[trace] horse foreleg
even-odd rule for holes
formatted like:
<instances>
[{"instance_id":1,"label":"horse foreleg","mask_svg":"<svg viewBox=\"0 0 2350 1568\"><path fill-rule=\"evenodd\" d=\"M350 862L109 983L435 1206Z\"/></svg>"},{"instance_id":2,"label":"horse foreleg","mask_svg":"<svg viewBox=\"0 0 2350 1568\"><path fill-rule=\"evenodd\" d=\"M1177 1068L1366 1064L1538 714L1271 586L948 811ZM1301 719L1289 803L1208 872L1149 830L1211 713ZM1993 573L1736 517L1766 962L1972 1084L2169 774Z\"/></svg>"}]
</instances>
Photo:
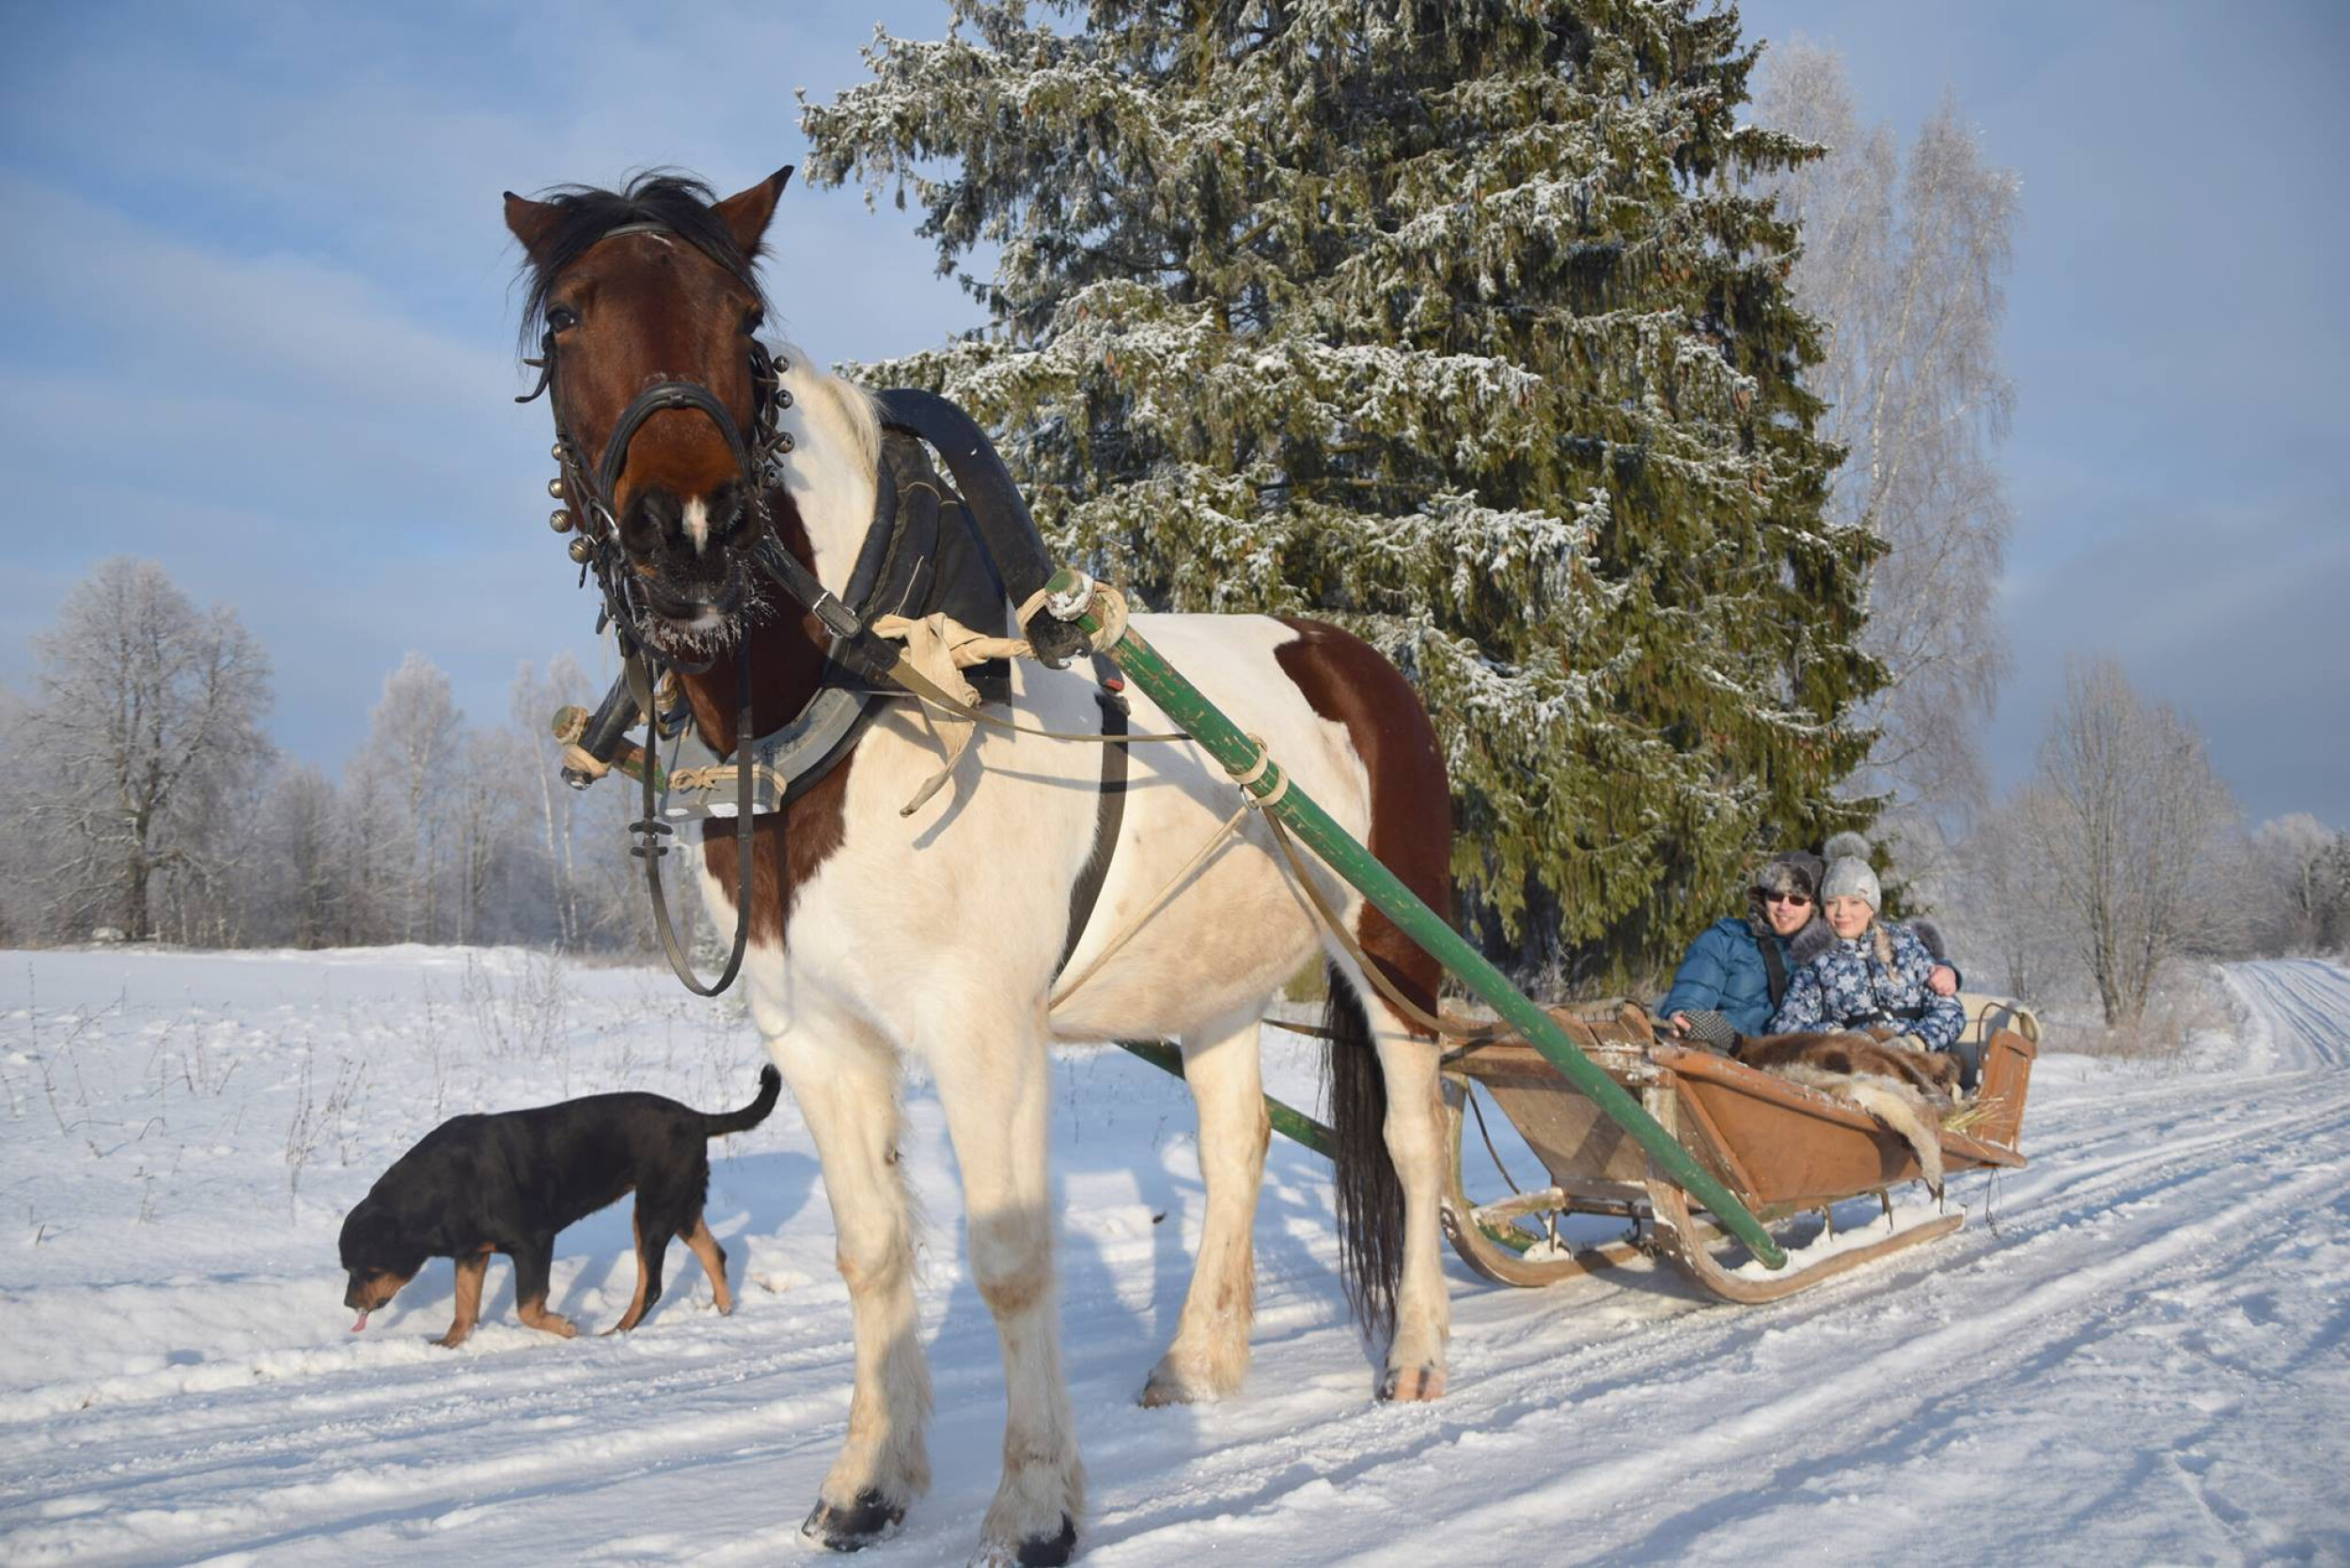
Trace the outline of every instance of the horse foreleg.
<instances>
[{"instance_id":1,"label":"horse foreleg","mask_svg":"<svg viewBox=\"0 0 2350 1568\"><path fill-rule=\"evenodd\" d=\"M1198 1257L1173 1342L1150 1375L1140 1402L1148 1405L1213 1401L1238 1390L1248 1368L1253 1300L1252 1226L1271 1127L1262 1103L1258 1014L1254 1011L1182 1039L1184 1074L1198 1110L1199 1164L1205 1193L1205 1212Z\"/></svg>"},{"instance_id":2,"label":"horse foreleg","mask_svg":"<svg viewBox=\"0 0 2350 1568\"><path fill-rule=\"evenodd\" d=\"M967 1009L941 1021L928 1050L964 1181L971 1278L995 1322L1005 1367L1007 1412L1002 1479L986 1515L978 1563L1031 1565L1064 1563L1073 1550L1085 1485L1058 1344L1054 1221L1047 1184L1048 1061L1039 1020L977 1016Z\"/></svg>"},{"instance_id":3,"label":"horse foreleg","mask_svg":"<svg viewBox=\"0 0 2350 1568\"><path fill-rule=\"evenodd\" d=\"M1439 1045L1434 1039L1407 1034L1405 1021L1373 992L1362 999L1375 1038L1387 1100L1384 1130L1386 1146L1404 1196L1403 1257L1398 1287L1396 1330L1378 1391L1382 1399L1431 1400L1444 1392L1450 1303L1442 1275L1439 1211L1445 1147L1438 1070Z\"/></svg>"},{"instance_id":4,"label":"horse foreleg","mask_svg":"<svg viewBox=\"0 0 2350 1568\"><path fill-rule=\"evenodd\" d=\"M932 1404L930 1383L919 1342L914 1293L911 1212L899 1163L898 1061L888 1046L842 1020L820 1032L801 1029L768 1044L815 1139L835 1225L837 1263L849 1290L855 1348L855 1375L845 1444L823 1482L802 1533L834 1550L854 1550L891 1533L930 1482L924 1430Z\"/></svg>"}]
</instances>

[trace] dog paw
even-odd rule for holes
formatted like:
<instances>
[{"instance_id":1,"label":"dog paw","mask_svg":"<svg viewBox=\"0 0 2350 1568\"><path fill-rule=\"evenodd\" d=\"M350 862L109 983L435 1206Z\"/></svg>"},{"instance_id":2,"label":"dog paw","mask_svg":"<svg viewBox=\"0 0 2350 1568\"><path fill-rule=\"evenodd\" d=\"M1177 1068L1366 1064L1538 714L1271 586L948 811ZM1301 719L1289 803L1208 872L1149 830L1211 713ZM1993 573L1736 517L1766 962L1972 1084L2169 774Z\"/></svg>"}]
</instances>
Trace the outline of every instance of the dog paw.
<instances>
[{"instance_id":1,"label":"dog paw","mask_svg":"<svg viewBox=\"0 0 2350 1568\"><path fill-rule=\"evenodd\" d=\"M803 1536L830 1551L854 1552L891 1537L903 1522L905 1504L887 1500L878 1490L868 1489L860 1492L851 1503L843 1507L820 1499L801 1528Z\"/></svg>"}]
</instances>

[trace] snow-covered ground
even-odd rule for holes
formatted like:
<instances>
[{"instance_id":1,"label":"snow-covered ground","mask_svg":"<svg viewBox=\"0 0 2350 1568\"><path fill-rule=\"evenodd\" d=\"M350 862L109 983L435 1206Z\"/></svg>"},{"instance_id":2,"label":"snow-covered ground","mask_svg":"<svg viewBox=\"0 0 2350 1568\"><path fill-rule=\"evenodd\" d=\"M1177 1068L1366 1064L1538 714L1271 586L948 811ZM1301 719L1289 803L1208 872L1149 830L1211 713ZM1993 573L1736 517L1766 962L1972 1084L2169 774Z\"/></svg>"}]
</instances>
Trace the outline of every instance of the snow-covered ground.
<instances>
[{"instance_id":1,"label":"snow-covered ground","mask_svg":"<svg viewBox=\"0 0 2350 1568\"><path fill-rule=\"evenodd\" d=\"M1958 1236L1773 1307L1716 1307L1649 1264L1534 1294L1486 1285L1449 1262L1456 1318L1451 1392L1433 1406L1380 1406L1339 1293L1325 1169L1277 1138L1261 1212L1255 1373L1245 1395L1218 1407L1143 1411L1133 1399L1174 1324L1201 1205L1182 1086L1120 1052L1070 1052L1055 1064L1066 1356L1092 1489L1090 1563L1520 1563L1593 1560L2350 1560L2350 972L2307 962L2231 970L2247 1022L2177 1068L2044 1057L2032 1085L2025 1171L1953 1184L1971 1221ZM738 1269L739 1310L721 1319L683 1248L671 1249L669 1295L634 1335L556 1341L516 1324L506 1263L494 1264L483 1328L455 1353L430 1345L450 1316L450 1265L438 1262L354 1337L334 1253L341 1212L442 1116L638 1086L716 1109L749 1098L760 1058L746 1024L649 971L565 968L528 954L398 949L329 954L0 953L0 1561L754 1560L787 1552L845 1426L850 1328L811 1143L788 1101L764 1126L717 1147L709 1216ZM932 1220L920 1299L938 1390L933 1489L872 1564L932 1564L965 1555L995 1480L1002 1391L993 1327L961 1267L960 1210L936 1100L913 1088L909 1158ZM551 1305L599 1328L625 1307L632 1278L625 1204L563 1233ZM1311 1104L1307 1049L1281 1036L1270 1087Z\"/></svg>"}]
</instances>

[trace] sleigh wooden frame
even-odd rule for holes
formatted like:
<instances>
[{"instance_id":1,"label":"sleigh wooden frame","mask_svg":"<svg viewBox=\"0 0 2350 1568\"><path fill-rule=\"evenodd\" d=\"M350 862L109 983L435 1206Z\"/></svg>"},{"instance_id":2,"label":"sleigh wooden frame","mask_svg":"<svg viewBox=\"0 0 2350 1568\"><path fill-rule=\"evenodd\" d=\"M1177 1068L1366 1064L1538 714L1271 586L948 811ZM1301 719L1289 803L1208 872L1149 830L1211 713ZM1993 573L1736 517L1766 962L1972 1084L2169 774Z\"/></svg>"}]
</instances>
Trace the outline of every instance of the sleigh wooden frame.
<instances>
[{"instance_id":1,"label":"sleigh wooden frame","mask_svg":"<svg viewBox=\"0 0 2350 1568\"><path fill-rule=\"evenodd\" d=\"M1523 1038L1500 1029L1447 1052L1443 1077L1449 1144L1441 1222L1455 1250L1475 1272L1503 1284L1537 1288L1646 1256L1668 1260L1701 1290L1726 1302L1755 1303L1779 1299L1870 1262L1949 1235L1963 1226L1964 1213L1950 1213L1772 1273L1738 1268L1743 1252L1677 1183ZM1851 1104L1716 1055L1657 1041L1637 1007L1610 1010L1552 1010L1551 1017L1586 1055L1668 1131L1696 1162L1767 1226L1816 1212L1832 1229L1834 1203L1874 1194L1891 1219L1890 1189L1920 1177L1914 1153L1902 1137ZM1984 1049L1979 1121L1940 1137L1946 1173L2021 1167L2020 1130L2038 1028L2027 1013L1975 1016ZM1543 1168L1550 1184L1479 1201L1464 1186L1464 1145L1491 1145L1482 1116L1486 1101L1498 1109ZM1560 1243L1558 1222L1573 1215L1613 1215L1631 1223L1622 1240L1574 1249ZM1491 1162L1505 1182L1511 1173L1496 1153Z\"/></svg>"}]
</instances>

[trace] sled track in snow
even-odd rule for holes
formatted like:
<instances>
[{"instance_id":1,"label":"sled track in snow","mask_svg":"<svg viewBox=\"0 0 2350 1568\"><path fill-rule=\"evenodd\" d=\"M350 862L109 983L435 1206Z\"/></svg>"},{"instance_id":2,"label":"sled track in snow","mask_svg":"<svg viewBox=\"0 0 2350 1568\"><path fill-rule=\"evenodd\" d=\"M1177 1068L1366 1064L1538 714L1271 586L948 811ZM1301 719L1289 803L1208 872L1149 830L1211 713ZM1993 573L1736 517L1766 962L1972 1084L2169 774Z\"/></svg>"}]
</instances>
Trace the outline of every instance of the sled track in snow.
<instances>
[{"instance_id":1,"label":"sled track in snow","mask_svg":"<svg viewBox=\"0 0 2350 1568\"><path fill-rule=\"evenodd\" d=\"M1338 1296L1324 1168L1298 1151L1277 1149L1263 1206L1254 1373L1243 1396L1215 1408L1142 1411L1131 1402L1173 1318L1193 1236L1104 1240L1072 1211L1065 1348L1092 1488L1085 1562L1189 1565L1204 1555L1277 1562L1479 1563L2011 1558L2038 1561L2350 1559L2337 1427L2350 1391L2350 974L2325 964L2239 965L2230 980L2258 1020L2240 1069L2186 1072L2049 1057L2032 1089L2025 1170L1953 1183L1970 1223L1958 1236L1768 1307L1717 1307L1645 1264L1537 1293L1496 1289L1451 1270L1456 1324L1450 1392L1431 1406L1382 1406ZM852 1351L843 1293L812 1278L777 1295L746 1281L733 1320L674 1297L633 1338L557 1345L495 1316L457 1354L424 1349L441 1309L411 1309L385 1339L216 1357L191 1370L0 1388L0 1561L149 1562L237 1553L290 1564L396 1552L413 1560L767 1561L798 1548L796 1527L845 1432ZM882 1568L963 1560L995 1482L1002 1395L993 1331L964 1282L921 1289L937 1395L932 1488L898 1537L859 1559ZM268 1325L301 1323L322 1281L281 1275L203 1281ZM557 1305L589 1299L587 1264L558 1263ZM111 1286L92 1286L54 1309L55 1319L106 1309ZM754 1270L771 1266L781 1242L751 1238ZM952 1221L932 1227L932 1248L960 1254Z\"/></svg>"},{"instance_id":2,"label":"sled track in snow","mask_svg":"<svg viewBox=\"0 0 2350 1568\"><path fill-rule=\"evenodd\" d=\"M2278 1070L2304 1067L2350 1068L2350 971L2316 959L2262 961L2230 965L2225 972L2239 996L2269 1023Z\"/></svg>"}]
</instances>

